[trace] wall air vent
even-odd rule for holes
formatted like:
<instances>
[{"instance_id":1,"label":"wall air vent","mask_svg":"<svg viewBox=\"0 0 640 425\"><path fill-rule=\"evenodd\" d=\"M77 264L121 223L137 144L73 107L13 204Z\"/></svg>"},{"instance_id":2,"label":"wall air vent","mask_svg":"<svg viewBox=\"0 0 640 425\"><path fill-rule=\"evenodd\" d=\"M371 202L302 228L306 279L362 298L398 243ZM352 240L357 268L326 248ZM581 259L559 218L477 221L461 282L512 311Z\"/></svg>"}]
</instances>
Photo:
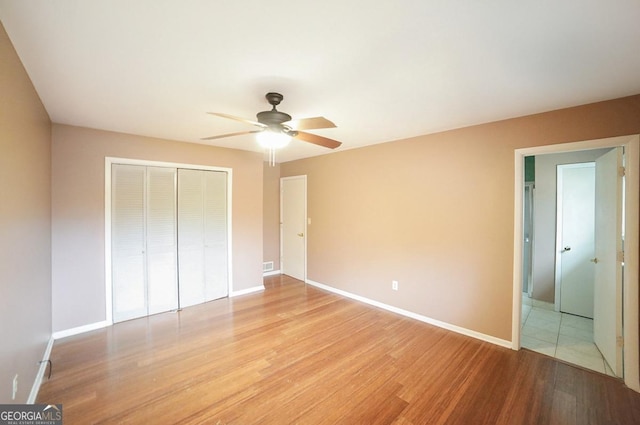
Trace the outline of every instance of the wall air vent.
<instances>
[{"instance_id":1,"label":"wall air vent","mask_svg":"<svg viewBox=\"0 0 640 425\"><path fill-rule=\"evenodd\" d=\"M275 270L274 269L274 262L272 261L268 262L264 262L263 265L263 272L267 272Z\"/></svg>"}]
</instances>

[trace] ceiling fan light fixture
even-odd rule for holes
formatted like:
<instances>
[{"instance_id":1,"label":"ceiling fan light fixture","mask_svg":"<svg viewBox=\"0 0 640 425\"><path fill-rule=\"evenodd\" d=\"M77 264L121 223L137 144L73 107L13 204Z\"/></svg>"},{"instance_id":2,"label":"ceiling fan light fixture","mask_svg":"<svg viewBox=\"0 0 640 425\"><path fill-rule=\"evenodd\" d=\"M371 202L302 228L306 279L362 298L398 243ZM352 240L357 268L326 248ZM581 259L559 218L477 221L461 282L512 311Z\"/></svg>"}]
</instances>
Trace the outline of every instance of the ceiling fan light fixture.
<instances>
[{"instance_id":1,"label":"ceiling fan light fixture","mask_svg":"<svg viewBox=\"0 0 640 425\"><path fill-rule=\"evenodd\" d=\"M266 129L257 134L257 140L260 145L261 146L266 149L279 149L284 147L288 145L292 138L289 135L277 130Z\"/></svg>"}]
</instances>

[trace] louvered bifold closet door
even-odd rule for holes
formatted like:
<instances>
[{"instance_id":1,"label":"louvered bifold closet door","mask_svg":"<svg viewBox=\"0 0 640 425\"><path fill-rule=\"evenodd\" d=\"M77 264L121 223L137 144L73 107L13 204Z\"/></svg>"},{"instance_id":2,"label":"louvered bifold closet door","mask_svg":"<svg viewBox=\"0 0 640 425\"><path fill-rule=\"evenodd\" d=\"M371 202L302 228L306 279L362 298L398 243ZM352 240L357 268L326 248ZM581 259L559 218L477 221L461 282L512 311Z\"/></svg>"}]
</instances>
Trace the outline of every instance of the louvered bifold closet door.
<instances>
[{"instance_id":1,"label":"louvered bifold closet door","mask_svg":"<svg viewBox=\"0 0 640 425\"><path fill-rule=\"evenodd\" d=\"M111 207L111 226L113 314L113 321L117 322L147 315L147 307L145 259L146 238L145 233L145 176L146 172L144 167L114 164L112 168Z\"/></svg>"},{"instance_id":2,"label":"louvered bifold closet door","mask_svg":"<svg viewBox=\"0 0 640 425\"><path fill-rule=\"evenodd\" d=\"M147 238L147 276L148 314L153 314L178 308L177 279L177 249L176 200L176 168L147 167L147 206L146 210Z\"/></svg>"},{"instance_id":3,"label":"louvered bifold closet door","mask_svg":"<svg viewBox=\"0 0 640 425\"><path fill-rule=\"evenodd\" d=\"M113 313L113 321L118 322L178 308L177 293L177 250L176 217L176 168L149 167L134 165L113 164L112 169L111 204L111 220L112 230L111 245Z\"/></svg>"},{"instance_id":4,"label":"louvered bifold closet door","mask_svg":"<svg viewBox=\"0 0 640 425\"><path fill-rule=\"evenodd\" d=\"M227 237L228 233L227 220L227 172L206 171L204 175L205 183L204 194L205 198L204 225L205 265L205 299L208 301L228 296L228 244Z\"/></svg>"},{"instance_id":5,"label":"louvered bifold closet door","mask_svg":"<svg viewBox=\"0 0 640 425\"><path fill-rule=\"evenodd\" d=\"M228 291L227 261L226 173L219 172L185 169L178 169L178 250L180 307L186 307L226 296Z\"/></svg>"}]
</instances>

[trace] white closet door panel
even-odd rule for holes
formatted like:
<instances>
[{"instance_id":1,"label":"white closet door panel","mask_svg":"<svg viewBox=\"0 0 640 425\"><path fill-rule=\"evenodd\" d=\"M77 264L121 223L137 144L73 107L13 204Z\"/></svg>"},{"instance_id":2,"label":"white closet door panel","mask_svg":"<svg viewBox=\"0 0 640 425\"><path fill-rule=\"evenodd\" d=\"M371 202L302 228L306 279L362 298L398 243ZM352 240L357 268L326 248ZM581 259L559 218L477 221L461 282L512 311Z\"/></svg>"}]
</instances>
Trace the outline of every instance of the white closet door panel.
<instances>
[{"instance_id":1,"label":"white closet door panel","mask_svg":"<svg viewBox=\"0 0 640 425\"><path fill-rule=\"evenodd\" d=\"M148 280L148 314L154 314L174 310L178 308L176 273L176 261L175 252L159 253L148 256L148 261L154 263L153 267L149 267L147 276Z\"/></svg>"},{"instance_id":2,"label":"white closet door panel","mask_svg":"<svg viewBox=\"0 0 640 425\"><path fill-rule=\"evenodd\" d=\"M187 307L205 302L204 284L203 286L204 277L203 273L204 265L204 250L201 248L181 248L179 255L179 277L180 307Z\"/></svg>"},{"instance_id":3,"label":"white closet door panel","mask_svg":"<svg viewBox=\"0 0 640 425\"><path fill-rule=\"evenodd\" d=\"M145 275L145 216L144 212L145 198L145 167L126 165L112 165L112 199L111 203L112 229L111 241L112 247L113 310L113 320L117 322L147 315Z\"/></svg>"},{"instance_id":4,"label":"white closet door panel","mask_svg":"<svg viewBox=\"0 0 640 425\"><path fill-rule=\"evenodd\" d=\"M208 301L228 296L227 220L227 174L223 172L203 171L205 182L204 234L205 254L205 298Z\"/></svg>"},{"instance_id":5,"label":"white closet door panel","mask_svg":"<svg viewBox=\"0 0 640 425\"><path fill-rule=\"evenodd\" d=\"M148 297L148 314L153 314L178 308L177 289L177 250L176 217L176 168L147 167L147 275Z\"/></svg>"},{"instance_id":6,"label":"white closet door panel","mask_svg":"<svg viewBox=\"0 0 640 425\"><path fill-rule=\"evenodd\" d=\"M143 258L139 255L121 255L117 257L112 255L112 261L114 265L114 269L112 273L113 283L113 322L119 322L135 318L147 316L146 295L144 280Z\"/></svg>"},{"instance_id":7,"label":"white closet door panel","mask_svg":"<svg viewBox=\"0 0 640 425\"><path fill-rule=\"evenodd\" d=\"M220 255L220 249L206 247L205 252L205 300L208 301L228 296L227 259Z\"/></svg>"},{"instance_id":8,"label":"white closet door panel","mask_svg":"<svg viewBox=\"0 0 640 425\"><path fill-rule=\"evenodd\" d=\"M204 283L204 237L203 233L204 223L203 211L204 207L204 181L201 171L184 169L178 169L178 249L180 306L184 307L205 302Z\"/></svg>"}]
</instances>

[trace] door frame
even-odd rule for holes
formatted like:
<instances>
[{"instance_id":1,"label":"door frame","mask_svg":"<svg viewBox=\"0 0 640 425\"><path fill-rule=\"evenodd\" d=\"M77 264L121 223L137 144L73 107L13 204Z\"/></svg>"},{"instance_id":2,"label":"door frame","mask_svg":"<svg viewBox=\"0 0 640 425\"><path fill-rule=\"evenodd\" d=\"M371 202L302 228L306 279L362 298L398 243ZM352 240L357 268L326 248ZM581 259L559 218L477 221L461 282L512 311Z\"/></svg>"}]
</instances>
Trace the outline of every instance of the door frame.
<instances>
[{"instance_id":1,"label":"door frame","mask_svg":"<svg viewBox=\"0 0 640 425\"><path fill-rule=\"evenodd\" d=\"M513 284L512 349L520 350L521 313L522 309L522 272L523 208L524 157L544 154L569 152L621 146L625 148L625 187L624 192L625 202L624 209L626 218L624 247L625 253L625 270L623 280L623 323L628 324L623 329L624 345L624 384L640 393L640 337L638 329L639 317L639 276L638 265L640 237L639 233L640 173L640 134L544 146L514 149L514 237Z\"/></svg>"},{"instance_id":2,"label":"door frame","mask_svg":"<svg viewBox=\"0 0 640 425\"><path fill-rule=\"evenodd\" d=\"M586 162L580 162L565 164L558 164L556 168L556 223L555 246L556 251L555 260L554 287L554 309L557 313L561 311L561 301L562 291L561 293L562 277L561 269L563 255L559 255L563 248L563 226L561 226L563 218L563 174L559 171L569 168L594 168L595 174L595 161L590 161ZM595 179L594 181L594 193L595 191Z\"/></svg>"},{"instance_id":3,"label":"door frame","mask_svg":"<svg viewBox=\"0 0 640 425\"><path fill-rule=\"evenodd\" d=\"M280 245L279 249L280 259L280 270L284 271L283 262L283 247L284 243L283 232L283 213L284 207L283 186L283 182L289 180L302 179L304 183L304 237L303 253L304 265L304 271L303 275L305 284L307 281L307 252L308 230L308 226L307 197L308 188L307 179L307 175L296 175L298 176L280 177L280 218L279 216L280 223Z\"/></svg>"},{"instance_id":4,"label":"door frame","mask_svg":"<svg viewBox=\"0 0 640 425\"><path fill-rule=\"evenodd\" d=\"M105 303L106 315L105 326L113 325L112 272L111 243L111 196L112 192L111 187L111 174L112 164L118 164L161 167L191 169L209 171L221 171L227 173L227 249L228 261L227 265L228 279L228 296L233 293L232 255L232 168L200 165L179 163L156 161L114 157L105 157L105 196L104 200L105 216Z\"/></svg>"}]
</instances>

